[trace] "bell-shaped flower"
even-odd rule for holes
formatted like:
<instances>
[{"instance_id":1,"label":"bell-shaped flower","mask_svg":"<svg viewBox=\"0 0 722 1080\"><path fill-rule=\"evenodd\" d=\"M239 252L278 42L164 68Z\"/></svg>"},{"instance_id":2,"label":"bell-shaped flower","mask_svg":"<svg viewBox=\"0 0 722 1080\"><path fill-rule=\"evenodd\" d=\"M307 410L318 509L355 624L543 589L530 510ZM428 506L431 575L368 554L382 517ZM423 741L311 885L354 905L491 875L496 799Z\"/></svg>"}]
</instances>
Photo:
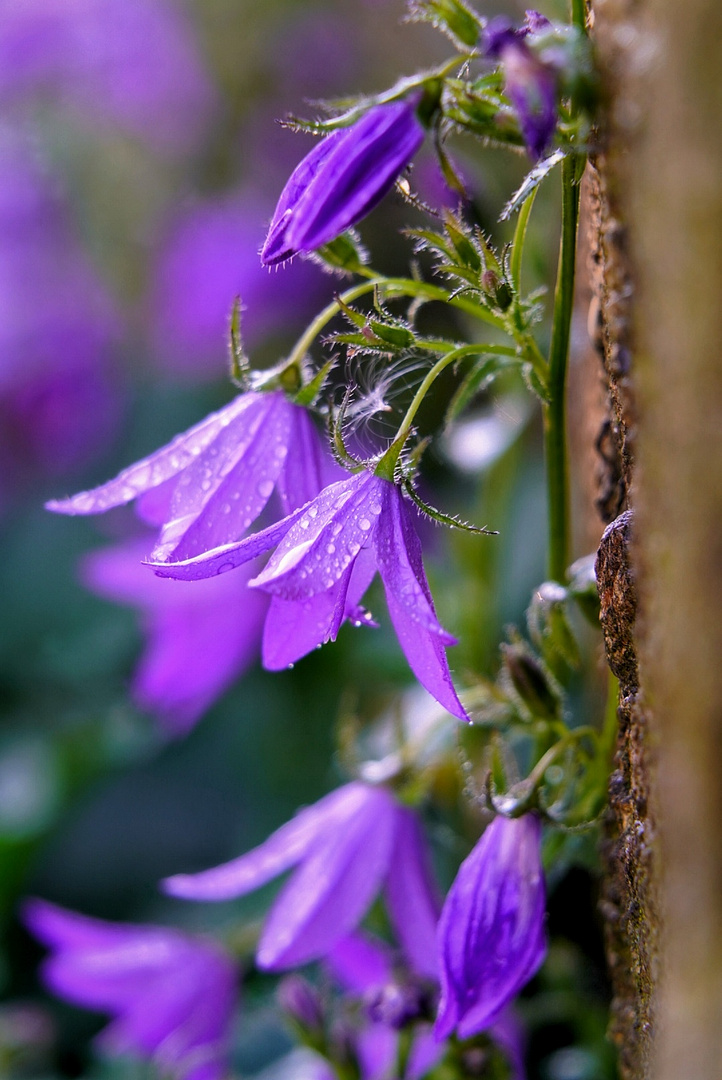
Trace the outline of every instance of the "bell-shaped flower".
<instances>
[{"instance_id":1,"label":"bell-shaped flower","mask_svg":"<svg viewBox=\"0 0 722 1080\"><path fill-rule=\"evenodd\" d=\"M513 820L497 817L488 827L471 853L462 864L444 904L438 927L442 992L436 1024L436 1037L442 1040L455 1031L462 1040L490 1027L505 1007L540 967L546 952L544 926L545 890L541 856L541 824L533 814Z\"/></svg>"},{"instance_id":2,"label":"bell-shaped flower","mask_svg":"<svg viewBox=\"0 0 722 1080\"><path fill-rule=\"evenodd\" d=\"M277 898L266 920L257 949L256 962L261 969L274 971L294 967L323 957L361 921L377 894L383 889L391 921L412 969L433 979L437 971L435 936L438 909L421 828L413 812L400 805L386 789L353 781L300 812L255 849L221 866L193 875L177 875L164 881L164 890L171 895L193 900L222 901L245 895L293 867L298 867Z\"/></svg>"},{"instance_id":3,"label":"bell-shaped flower","mask_svg":"<svg viewBox=\"0 0 722 1080\"><path fill-rule=\"evenodd\" d=\"M263 623L268 607L268 598L258 591L246 588L253 570L251 563L236 573L192 584L160 579L142 564L150 547L145 539L132 540L93 552L83 559L80 576L87 587L104 598L138 608L146 645L132 680L132 696L136 706L157 716L164 730L173 738L185 735L225 690L254 662L260 651Z\"/></svg>"},{"instance_id":4,"label":"bell-shaped flower","mask_svg":"<svg viewBox=\"0 0 722 1080\"><path fill-rule=\"evenodd\" d=\"M390 618L410 667L420 682L449 712L461 719L469 719L454 689L444 649L457 641L439 624L423 566L421 545L414 526L414 512L396 484L374 474L363 471L328 486L311 503L262 532L194 558L168 565L154 564L161 575L189 579L204 577L230 570L272 546L279 545L263 571L250 584L273 594L264 636L264 664L273 668L285 666L323 642L335 639L344 616L360 623L370 618L357 607L378 569L383 581Z\"/></svg>"},{"instance_id":5,"label":"bell-shaped flower","mask_svg":"<svg viewBox=\"0 0 722 1080\"><path fill-rule=\"evenodd\" d=\"M544 31L551 23L535 11L528 11L526 27L515 28L507 18L502 16L493 19L485 28L483 42L485 54L491 58L500 60L504 71L506 92L517 115L522 135L529 154L536 160L544 154L556 127L558 82L557 73L553 66L539 57L527 44L527 36Z\"/></svg>"},{"instance_id":6,"label":"bell-shaped flower","mask_svg":"<svg viewBox=\"0 0 722 1080\"><path fill-rule=\"evenodd\" d=\"M239 538L259 516L276 488L286 515L315 496L328 479L330 462L307 411L291 403L281 391L244 393L159 450L126 469L108 483L65 499L48 502L47 509L66 514L96 514L143 497L138 509L142 517L162 528L151 558L162 561L185 559Z\"/></svg>"},{"instance_id":7,"label":"bell-shaped flower","mask_svg":"<svg viewBox=\"0 0 722 1080\"><path fill-rule=\"evenodd\" d=\"M111 1014L113 1019L98 1038L101 1049L111 1056L132 1055L153 1061L163 1075L182 1080L222 1080L229 1075L229 1047L230 1025L237 998L235 966L227 955L214 943L161 927L110 923L70 912L44 901L32 900L25 904L24 920L34 935L54 952L45 962L41 973L46 984L55 995L83 1007Z\"/></svg>"},{"instance_id":8,"label":"bell-shaped flower","mask_svg":"<svg viewBox=\"0 0 722 1080\"><path fill-rule=\"evenodd\" d=\"M272 265L288 259L300 252L309 253L328 243L366 216L392 186L399 174L409 163L424 141L424 129L416 113L419 97L416 93L403 100L373 107L351 126L337 130L323 138L295 169L281 193L261 255L263 265Z\"/></svg>"}]
</instances>

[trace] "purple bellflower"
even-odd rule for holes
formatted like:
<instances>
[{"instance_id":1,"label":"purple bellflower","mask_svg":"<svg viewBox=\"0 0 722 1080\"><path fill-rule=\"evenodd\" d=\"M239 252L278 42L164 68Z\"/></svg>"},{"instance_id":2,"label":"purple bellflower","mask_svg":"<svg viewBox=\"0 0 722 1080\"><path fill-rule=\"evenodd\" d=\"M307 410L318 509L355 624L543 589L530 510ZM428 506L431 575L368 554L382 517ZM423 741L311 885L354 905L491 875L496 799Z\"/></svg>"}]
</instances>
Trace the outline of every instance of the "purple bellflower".
<instances>
[{"instance_id":1,"label":"purple bellflower","mask_svg":"<svg viewBox=\"0 0 722 1080\"><path fill-rule=\"evenodd\" d=\"M363 1080L379 1080L392 1075L397 1061L398 1030L419 1017L424 1005L427 989L407 977L400 979L395 969L393 952L383 942L356 931L342 939L327 956L325 965L345 992L362 999L366 1006L366 1022L355 1034L356 1052L361 1065ZM443 1049L435 1039L430 1026L418 1025L405 1073L408 1080L415 1080L426 1075L443 1053Z\"/></svg>"},{"instance_id":2,"label":"purple bellflower","mask_svg":"<svg viewBox=\"0 0 722 1080\"><path fill-rule=\"evenodd\" d=\"M367 215L391 187L399 174L409 163L423 142L424 129L417 115L418 94L403 100L373 107L350 127L337 130L323 138L295 169L281 193L261 254L263 265L280 263L300 252L309 253L328 243Z\"/></svg>"},{"instance_id":3,"label":"purple bellflower","mask_svg":"<svg viewBox=\"0 0 722 1080\"><path fill-rule=\"evenodd\" d=\"M97 514L139 498L138 512L146 520L162 527L152 554L153 561L184 560L238 539L260 515L276 488L284 514L289 514L314 497L328 479L330 463L307 411L291 403L281 391L265 393L245 392L159 450L126 469L110 482L66 499L49 501L47 508L64 514Z\"/></svg>"},{"instance_id":4,"label":"purple bellflower","mask_svg":"<svg viewBox=\"0 0 722 1080\"><path fill-rule=\"evenodd\" d=\"M435 939L438 908L421 827L413 812L399 805L387 790L354 781L303 810L258 847L228 863L194 875L177 875L164 881L164 889L169 894L191 900L222 901L248 894L292 867L298 867L277 898L266 921L257 949L256 961L260 969L272 971L288 969L323 957L360 922L379 890L383 888L392 924L413 971L433 979L438 971Z\"/></svg>"},{"instance_id":5,"label":"purple bellflower","mask_svg":"<svg viewBox=\"0 0 722 1080\"><path fill-rule=\"evenodd\" d=\"M138 608L147 645L133 677L132 696L137 706L156 715L168 736L185 736L217 698L246 670L259 653L263 622L269 601L262 593L246 588L253 569L250 563L236 575L228 575L192 585L160 579L141 563L148 551L148 543L141 538L91 553L82 560L81 576L86 586L105 598Z\"/></svg>"},{"instance_id":6,"label":"purple bellflower","mask_svg":"<svg viewBox=\"0 0 722 1080\"><path fill-rule=\"evenodd\" d=\"M130 1054L154 1061L163 1074L179 1080L223 1080L228 1074L230 1024L236 1001L236 973L233 963L217 945L167 928L116 924L79 915L38 899L25 904L24 917L26 925L54 954L44 963L43 978L50 990L63 999L90 1009L110 1013L114 1019L100 1034L99 1045L110 1056Z\"/></svg>"},{"instance_id":7,"label":"purple bellflower","mask_svg":"<svg viewBox=\"0 0 722 1080\"><path fill-rule=\"evenodd\" d=\"M436 1024L436 1035L441 1041L455 1031L461 1039L468 1038L492 1025L512 999L540 967L546 952L544 927L545 891L540 849L542 825L533 814L516 819L495 818L461 867L445 901L438 928L441 963L441 998Z\"/></svg>"},{"instance_id":8,"label":"purple bellflower","mask_svg":"<svg viewBox=\"0 0 722 1080\"><path fill-rule=\"evenodd\" d=\"M527 26L516 29L504 15L493 19L485 28L483 41L485 54L490 58L500 60L504 71L506 92L516 112L525 144L529 153L535 160L542 157L554 133L557 117L557 75L553 66L545 62L531 50L525 39L530 35L544 30L551 25L544 17L531 10L527 14Z\"/></svg>"},{"instance_id":9,"label":"purple bellflower","mask_svg":"<svg viewBox=\"0 0 722 1080\"><path fill-rule=\"evenodd\" d=\"M460 719L469 719L454 689L444 648L457 642L438 622L423 566L421 545L414 526L414 512L396 484L369 472L360 472L328 486L311 503L260 533L182 561L153 564L160 575L189 579L205 577L230 570L265 550L278 546L265 568L250 584L273 594L264 636L264 664L275 669L286 665L325 641L334 640L345 616L360 624L371 619L358 606L378 569L384 585L390 618L412 671L427 690L443 707Z\"/></svg>"}]
</instances>

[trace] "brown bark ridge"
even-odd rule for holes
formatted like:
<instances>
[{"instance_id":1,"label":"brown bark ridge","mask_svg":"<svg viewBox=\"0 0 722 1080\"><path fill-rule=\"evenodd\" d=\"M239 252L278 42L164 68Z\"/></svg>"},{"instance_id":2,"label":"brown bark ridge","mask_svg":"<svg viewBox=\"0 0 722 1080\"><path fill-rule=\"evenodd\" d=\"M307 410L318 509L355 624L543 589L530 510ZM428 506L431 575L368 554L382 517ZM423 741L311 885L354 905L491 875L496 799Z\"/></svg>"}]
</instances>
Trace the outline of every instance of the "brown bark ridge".
<instances>
[{"instance_id":1,"label":"brown bark ridge","mask_svg":"<svg viewBox=\"0 0 722 1080\"><path fill-rule=\"evenodd\" d=\"M641 917L654 927L663 911L657 976L653 939L648 972L652 997L653 1037L635 1063L625 1058L628 1033L621 1053L627 1078L718 1080L722 1073L722 585L722 303L722 83L719 72L719 44L722 39L722 4L707 0L594 0L595 32L606 96L603 174L612 218L625 223L624 242L634 284L634 403L623 434L625 463L634 462L630 496L635 508L632 564L638 590L635 643L644 698L651 708L655 768L651 788L643 751L641 779L652 793L659 838L652 854L652 870L659 873L659 910L654 909L654 890L640 893ZM645 851L631 858L630 870L643 885ZM645 1002L638 998L632 1005L637 1025Z\"/></svg>"},{"instance_id":2,"label":"brown bark ridge","mask_svg":"<svg viewBox=\"0 0 722 1080\"><path fill-rule=\"evenodd\" d=\"M599 141L591 157L588 175L593 289L595 296L590 313L590 332L601 356L609 398L609 412L596 440L601 462L597 509L608 526L601 540L596 566L605 649L610 668L620 681L619 726L603 849L605 873L601 908L605 919L607 954L613 989L609 1034L618 1050L621 1080L648 1080L652 1075L659 942L658 859L655 847L656 831L650 796L651 717L641 690L635 638L638 598L632 548L632 511L628 509L634 491L635 459L639 423L635 385L635 271L630 255L630 233L624 195L624 157L629 148L630 103L627 94L627 74L641 0L594 0L591 20L604 94L599 127Z\"/></svg>"}]
</instances>

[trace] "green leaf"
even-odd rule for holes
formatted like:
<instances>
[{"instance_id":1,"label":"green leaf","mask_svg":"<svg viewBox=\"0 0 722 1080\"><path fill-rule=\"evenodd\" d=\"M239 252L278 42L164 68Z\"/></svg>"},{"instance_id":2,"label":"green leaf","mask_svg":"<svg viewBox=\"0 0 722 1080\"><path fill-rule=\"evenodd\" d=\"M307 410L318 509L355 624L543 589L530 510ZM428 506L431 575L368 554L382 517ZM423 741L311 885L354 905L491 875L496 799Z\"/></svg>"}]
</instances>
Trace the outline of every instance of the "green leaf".
<instances>
[{"instance_id":1,"label":"green leaf","mask_svg":"<svg viewBox=\"0 0 722 1080\"><path fill-rule=\"evenodd\" d=\"M326 381L337 360L337 357L331 357L319 370L313 378L300 389L294 398L295 403L301 406L310 406L315 402L325 386Z\"/></svg>"},{"instance_id":2,"label":"green leaf","mask_svg":"<svg viewBox=\"0 0 722 1080\"><path fill-rule=\"evenodd\" d=\"M406 22L428 22L448 36L461 52L473 48L478 44L482 28L481 20L475 11L459 0L410 0Z\"/></svg>"},{"instance_id":3,"label":"green leaf","mask_svg":"<svg viewBox=\"0 0 722 1080\"><path fill-rule=\"evenodd\" d=\"M312 254L311 259L336 272L340 271L344 273L358 273L368 264L369 258L368 250L364 246L355 230L351 229L343 233L334 240L318 249Z\"/></svg>"}]
</instances>

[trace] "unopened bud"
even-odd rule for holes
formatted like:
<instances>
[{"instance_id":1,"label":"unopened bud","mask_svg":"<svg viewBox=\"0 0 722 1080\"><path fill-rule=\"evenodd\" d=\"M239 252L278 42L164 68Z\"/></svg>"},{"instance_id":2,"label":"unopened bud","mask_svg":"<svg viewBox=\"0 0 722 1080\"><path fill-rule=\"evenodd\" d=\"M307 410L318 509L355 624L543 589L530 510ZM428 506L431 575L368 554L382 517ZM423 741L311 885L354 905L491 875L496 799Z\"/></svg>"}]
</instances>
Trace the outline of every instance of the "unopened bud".
<instances>
[{"instance_id":1,"label":"unopened bud","mask_svg":"<svg viewBox=\"0 0 722 1080\"><path fill-rule=\"evenodd\" d=\"M560 702L558 693L552 684L551 676L538 659L525 649L522 644L502 645L505 666L514 689L533 716L545 719L552 719L558 717L560 712Z\"/></svg>"},{"instance_id":2,"label":"unopened bud","mask_svg":"<svg viewBox=\"0 0 722 1080\"><path fill-rule=\"evenodd\" d=\"M430 1018L430 1004L428 992L422 986L409 982L404 983L392 982L376 990L366 1000L367 1015L373 1022L382 1023L397 1030L420 1018Z\"/></svg>"},{"instance_id":3,"label":"unopened bud","mask_svg":"<svg viewBox=\"0 0 722 1080\"><path fill-rule=\"evenodd\" d=\"M314 1033L322 1030L324 1021L323 1012L320 996L314 986L301 976L291 975L282 980L277 989L277 998L281 1009L307 1033Z\"/></svg>"}]
</instances>

